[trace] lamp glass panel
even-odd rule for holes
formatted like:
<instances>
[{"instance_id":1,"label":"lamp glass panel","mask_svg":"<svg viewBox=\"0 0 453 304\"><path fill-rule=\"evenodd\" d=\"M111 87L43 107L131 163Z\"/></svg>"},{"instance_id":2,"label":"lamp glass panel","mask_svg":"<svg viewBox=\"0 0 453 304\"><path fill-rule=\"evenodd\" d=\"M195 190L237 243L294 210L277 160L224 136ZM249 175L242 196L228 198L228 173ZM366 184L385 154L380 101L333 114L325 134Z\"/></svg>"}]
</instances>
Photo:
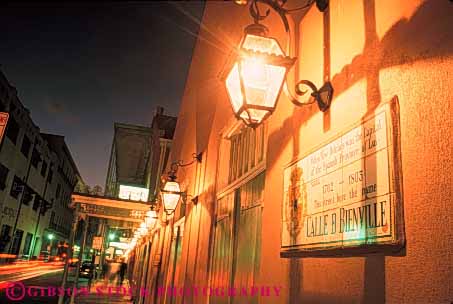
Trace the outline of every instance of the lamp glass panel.
<instances>
[{"instance_id":1,"label":"lamp glass panel","mask_svg":"<svg viewBox=\"0 0 453 304\"><path fill-rule=\"evenodd\" d=\"M230 100L234 111L237 115L237 113L242 106L243 104L243 96L241 92L240 79L239 74L238 65L236 62L228 75L226 79L226 85L228 92L230 96Z\"/></svg>"},{"instance_id":2,"label":"lamp glass panel","mask_svg":"<svg viewBox=\"0 0 453 304\"><path fill-rule=\"evenodd\" d=\"M146 217L155 218L157 217L157 212L154 210L150 210L146 212Z\"/></svg>"},{"instance_id":3,"label":"lamp glass panel","mask_svg":"<svg viewBox=\"0 0 453 304\"><path fill-rule=\"evenodd\" d=\"M271 64L267 55L285 56L284 52L279 45L276 39L247 34L241 44L241 49L249 51L257 52L256 54L250 53L244 53L234 65L226 79L226 86L234 112L250 124L259 124L270 111L275 108L278 97L286 76L287 67ZM270 109L256 109L252 106L264 107ZM241 80L243 87L244 91L242 91Z\"/></svg>"},{"instance_id":4,"label":"lamp glass panel","mask_svg":"<svg viewBox=\"0 0 453 304\"><path fill-rule=\"evenodd\" d=\"M273 38L266 37L249 34L247 34L242 44L242 48L249 50L254 51L280 56L284 56L284 52L280 47L277 41Z\"/></svg>"},{"instance_id":5,"label":"lamp glass panel","mask_svg":"<svg viewBox=\"0 0 453 304\"><path fill-rule=\"evenodd\" d=\"M241 63L241 72L243 79L247 104L263 106L272 108L275 107L279 92L285 76L286 68L265 63L262 58L245 58Z\"/></svg>"},{"instance_id":6,"label":"lamp glass panel","mask_svg":"<svg viewBox=\"0 0 453 304\"><path fill-rule=\"evenodd\" d=\"M178 193L167 193L170 192L180 192L180 188L179 183L178 183L174 181L167 181L162 192L162 199L166 210L173 211L176 207L178 203L180 198L180 194Z\"/></svg>"},{"instance_id":7,"label":"lamp glass panel","mask_svg":"<svg viewBox=\"0 0 453 304\"><path fill-rule=\"evenodd\" d=\"M156 218L154 217L146 217L145 219L145 223L148 228L150 228L154 227L154 226L156 222Z\"/></svg>"}]
</instances>

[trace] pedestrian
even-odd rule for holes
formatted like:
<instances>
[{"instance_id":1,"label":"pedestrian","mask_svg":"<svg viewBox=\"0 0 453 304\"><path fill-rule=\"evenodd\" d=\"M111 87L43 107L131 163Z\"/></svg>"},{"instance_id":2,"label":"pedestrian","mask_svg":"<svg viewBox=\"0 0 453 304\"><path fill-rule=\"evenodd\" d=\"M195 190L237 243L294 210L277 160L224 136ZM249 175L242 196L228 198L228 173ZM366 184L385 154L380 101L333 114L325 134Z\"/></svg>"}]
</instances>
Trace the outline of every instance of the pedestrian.
<instances>
[{"instance_id":1,"label":"pedestrian","mask_svg":"<svg viewBox=\"0 0 453 304\"><path fill-rule=\"evenodd\" d=\"M103 280L105 278L108 268L107 261L104 261L103 265L102 266L102 273L101 275Z\"/></svg>"},{"instance_id":2,"label":"pedestrian","mask_svg":"<svg viewBox=\"0 0 453 304\"><path fill-rule=\"evenodd\" d=\"M120 264L116 261L114 260L109 263L110 267L109 268L109 282L112 282L113 284L117 284L119 280L118 276L120 269Z\"/></svg>"},{"instance_id":3,"label":"pedestrian","mask_svg":"<svg viewBox=\"0 0 453 304\"><path fill-rule=\"evenodd\" d=\"M127 268L127 264L124 259L121 260L120 271L120 285L124 284L123 283Z\"/></svg>"},{"instance_id":4,"label":"pedestrian","mask_svg":"<svg viewBox=\"0 0 453 304\"><path fill-rule=\"evenodd\" d=\"M112 262L110 261L106 261L106 266L104 276L104 285L107 286L109 285L111 279L112 271Z\"/></svg>"}]
</instances>

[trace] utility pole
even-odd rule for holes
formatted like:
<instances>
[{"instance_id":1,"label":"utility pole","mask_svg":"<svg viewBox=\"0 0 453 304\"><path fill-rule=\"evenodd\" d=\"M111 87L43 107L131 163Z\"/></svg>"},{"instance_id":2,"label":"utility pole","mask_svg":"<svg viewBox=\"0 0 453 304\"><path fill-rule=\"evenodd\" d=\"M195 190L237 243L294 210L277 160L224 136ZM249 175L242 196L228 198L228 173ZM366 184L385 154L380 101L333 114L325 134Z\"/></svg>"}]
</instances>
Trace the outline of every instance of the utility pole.
<instances>
[{"instance_id":1,"label":"utility pole","mask_svg":"<svg viewBox=\"0 0 453 304\"><path fill-rule=\"evenodd\" d=\"M80 248L76 269L75 278L73 284L73 292L71 292L70 304L74 304L75 295L74 291L78 289L79 270L82 264L83 256L83 252L84 252L87 234L87 232L89 224L89 217L90 216L86 215L84 223L83 235L82 242Z\"/></svg>"},{"instance_id":2,"label":"utility pole","mask_svg":"<svg viewBox=\"0 0 453 304\"><path fill-rule=\"evenodd\" d=\"M42 202L40 202L38 210L38 215L37 222L35 226L32 242L31 251L31 255L29 254L29 261L30 259L30 255L31 257L32 256L35 250L36 242L36 236L40 221L41 215L41 211L43 207L43 203L44 205L46 204L45 199L48 183L48 179L46 176L45 180L45 184L42 199L43 199ZM49 166L49 171L51 167L52 166ZM42 238L43 240L43 235Z\"/></svg>"},{"instance_id":3,"label":"utility pole","mask_svg":"<svg viewBox=\"0 0 453 304\"><path fill-rule=\"evenodd\" d=\"M64 271L61 285L61 289L65 291L66 283L68 275L70 260L72 260L74 249L73 250L75 237L76 234L78 221L80 205L76 203L74 215L71 232L70 235L69 246L70 250L69 251L69 255L65 262ZM58 304L63 304L64 298L64 293L60 294L58 300ZM77 268L76 269L77 274L79 270L78 268Z\"/></svg>"}]
</instances>

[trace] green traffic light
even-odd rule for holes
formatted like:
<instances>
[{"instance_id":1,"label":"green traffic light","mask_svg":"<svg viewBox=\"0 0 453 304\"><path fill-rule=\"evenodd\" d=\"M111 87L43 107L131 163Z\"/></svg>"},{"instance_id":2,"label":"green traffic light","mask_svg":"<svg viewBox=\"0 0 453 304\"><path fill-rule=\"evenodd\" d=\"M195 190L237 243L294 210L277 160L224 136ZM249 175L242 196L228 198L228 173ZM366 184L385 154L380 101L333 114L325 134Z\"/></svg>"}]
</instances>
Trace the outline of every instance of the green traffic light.
<instances>
[{"instance_id":1,"label":"green traffic light","mask_svg":"<svg viewBox=\"0 0 453 304\"><path fill-rule=\"evenodd\" d=\"M48 234L48 236L47 236L49 240L51 240L55 237L54 236L53 234Z\"/></svg>"},{"instance_id":2,"label":"green traffic light","mask_svg":"<svg viewBox=\"0 0 453 304\"><path fill-rule=\"evenodd\" d=\"M114 240L115 238L115 234L114 233L110 233L109 236L109 240Z\"/></svg>"}]
</instances>

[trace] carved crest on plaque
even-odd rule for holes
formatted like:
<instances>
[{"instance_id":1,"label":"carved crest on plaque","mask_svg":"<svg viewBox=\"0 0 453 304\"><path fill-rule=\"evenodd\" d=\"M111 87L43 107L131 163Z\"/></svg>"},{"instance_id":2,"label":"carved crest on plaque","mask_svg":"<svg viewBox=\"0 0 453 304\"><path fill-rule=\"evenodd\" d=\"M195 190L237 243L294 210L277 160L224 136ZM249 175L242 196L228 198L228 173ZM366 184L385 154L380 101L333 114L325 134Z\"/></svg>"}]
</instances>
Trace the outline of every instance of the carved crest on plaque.
<instances>
[{"instance_id":1,"label":"carved crest on plaque","mask_svg":"<svg viewBox=\"0 0 453 304\"><path fill-rule=\"evenodd\" d=\"M297 166L292 168L290 178L290 185L287 194L286 204L285 208L285 212L286 228L290 235L291 240L294 244L297 238L303 227L304 218L306 214L306 189L305 184L303 180L303 169Z\"/></svg>"}]
</instances>

